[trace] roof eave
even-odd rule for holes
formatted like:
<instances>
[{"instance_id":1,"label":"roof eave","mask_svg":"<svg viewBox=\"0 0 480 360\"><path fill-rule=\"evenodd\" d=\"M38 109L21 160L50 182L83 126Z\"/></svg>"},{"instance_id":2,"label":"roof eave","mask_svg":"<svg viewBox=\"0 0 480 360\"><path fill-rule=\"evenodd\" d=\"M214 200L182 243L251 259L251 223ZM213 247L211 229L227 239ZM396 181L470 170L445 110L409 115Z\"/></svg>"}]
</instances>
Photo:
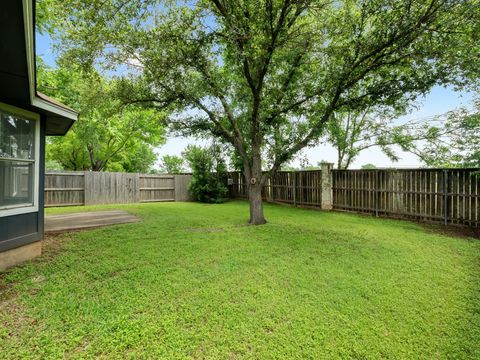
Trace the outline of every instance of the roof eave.
<instances>
[{"instance_id":1,"label":"roof eave","mask_svg":"<svg viewBox=\"0 0 480 360\"><path fill-rule=\"evenodd\" d=\"M23 0L23 8L25 32L25 38L28 70L29 88L31 105L39 110L46 116L48 128L50 118L55 123L50 132L49 135L64 135L78 118L78 113L64 105L56 102L57 101L49 101L48 97L39 94L36 89L35 49L34 14L34 4L35 0ZM59 126L57 118L64 122L63 126Z\"/></svg>"}]
</instances>

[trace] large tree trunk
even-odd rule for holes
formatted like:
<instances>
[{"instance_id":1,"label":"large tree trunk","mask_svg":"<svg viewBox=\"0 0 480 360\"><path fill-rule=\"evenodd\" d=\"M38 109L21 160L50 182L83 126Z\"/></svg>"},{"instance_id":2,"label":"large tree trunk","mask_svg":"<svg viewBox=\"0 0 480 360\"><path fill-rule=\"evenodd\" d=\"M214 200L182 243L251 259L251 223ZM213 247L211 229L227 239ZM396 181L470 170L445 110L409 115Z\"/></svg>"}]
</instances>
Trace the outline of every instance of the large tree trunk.
<instances>
[{"instance_id":1,"label":"large tree trunk","mask_svg":"<svg viewBox=\"0 0 480 360\"><path fill-rule=\"evenodd\" d=\"M255 157L254 155L253 163L251 168L246 168L244 173L248 184L250 208L250 224L255 225L260 225L266 223L263 210L262 194L263 180L261 166L261 162L260 153Z\"/></svg>"},{"instance_id":2,"label":"large tree trunk","mask_svg":"<svg viewBox=\"0 0 480 360\"><path fill-rule=\"evenodd\" d=\"M260 179L257 179L258 182L254 184L250 184L249 189L250 214L250 221L249 221L251 225L259 225L267 223L264 216L263 208L262 195L261 189L262 191L262 185Z\"/></svg>"}]
</instances>

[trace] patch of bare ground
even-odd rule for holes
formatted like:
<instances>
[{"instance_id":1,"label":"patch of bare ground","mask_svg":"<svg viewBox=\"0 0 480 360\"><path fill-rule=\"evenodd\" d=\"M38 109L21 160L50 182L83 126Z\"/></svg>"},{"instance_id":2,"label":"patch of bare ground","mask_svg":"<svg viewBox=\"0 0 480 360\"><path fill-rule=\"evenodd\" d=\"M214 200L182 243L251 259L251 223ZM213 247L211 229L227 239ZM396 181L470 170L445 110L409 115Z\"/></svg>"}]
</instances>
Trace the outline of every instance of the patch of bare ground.
<instances>
[{"instance_id":1,"label":"patch of bare ground","mask_svg":"<svg viewBox=\"0 0 480 360\"><path fill-rule=\"evenodd\" d=\"M47 235L46 233L42 242L42 255L37 259L41 260L50 259L61 251L66 243L73 239L73 233L48 233Z\"/></svg>"},{"instance_id":2,"label":"patch of bare ground","mask_svg":"<svg viewBox=\"0 0 480 360\"><path fill-rule=\"evenodd\" d=\"M480 239L480 228L467 227L457 226L447 226L428 224L423 224L424 228L429 232L431 232L448 236L452 236L455 237Z\"/></svg>"},{"instance_id":3,"label":"patch of bare ground","mask_svg":"<svg viewBox=\"0 0 480 360\"><path fill-rule=\"evenodd\" d=\"M13 270L13 268L0 272L0 313L17 314L22 314L18 300L18 294L15 288L16 282L6 280L7 275ZM64 234L49 234L45 236L42 242L42 255L30 261L30 262L49 261L63 249L64 244L71 239L71 234L68 233ZM39 283L45 281L44 277L40 275L36 275L32 277L32 283ZM22 315L17 317L21 319Z\"/></svg>"},{"instance_id":4,"label":"patch of bare ground","mask_svg":"<svg viewBox=\"0 0 480 360\"><path fill-rule=\"evenodd\" d=\"M247 224L241 224L243 225L238 225L223 227L212 228L204 227L197 227L185 228L179 229L179 231L197 233L217 233L224 232L231 229L236 228L247 227L251 225Z\"/></svg>"},{"instance_id":5,"label":"patch of bare ground","mask_svg":"<svg viewBox=\"0 0 480 360\"><path fill-rule=\"evenodd\" d=\"M0 315L1 313L0 320L1 324L4 329L9 329L7 333L0 334L0 342L3 337L16 337L21 330L27 326L35 325L36 320L27 315L22 303L18 298L19 294L15 288L13 283L6 283L5 278L6 273L2 273L0 276Z\"/></svg>"},{"instance_id":6,"label":"patch of bare ground","mask_svg":"<svg viewBox=\"0 0 480 360\"><path fill-rule=\"evenodd\" d=\"M223 228L184 228L186 229L182 229L182 231L196 233L210 233L223 232L226 230Z\"/></svg>"},{"instance_id":7,"label":"patch of bare ground","mask_svg":"<svg viewBox=\"0 0 480 360\"><path fill-rule=\"evenodd\" d=\"M475 227L449 225L445 226L437 223L425 222L413 219L392 216L390 217L380 215L378 218L381 219L390 219L399 221L403 221L416 224L420 224L425 230L429 232L453 237L468 238L480 239L480 227L474 228ZM353 211L335 210L336 212L341 213L347 213L354 214L357 216L363 217L370 218L374 217L374 214L366 213L358 213Z\"/></svg>"}]
</instances>

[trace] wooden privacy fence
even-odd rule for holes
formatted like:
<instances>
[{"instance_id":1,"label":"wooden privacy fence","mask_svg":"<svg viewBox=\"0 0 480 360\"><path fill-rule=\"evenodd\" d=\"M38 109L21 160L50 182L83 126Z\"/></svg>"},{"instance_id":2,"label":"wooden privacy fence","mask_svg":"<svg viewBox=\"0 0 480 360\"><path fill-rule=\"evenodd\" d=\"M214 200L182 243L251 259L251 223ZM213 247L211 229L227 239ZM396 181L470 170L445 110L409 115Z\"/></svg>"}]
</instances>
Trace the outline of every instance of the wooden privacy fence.
<instances>
[{"instance_id":1,"label":"wooden privacy fence","mask_svg":"<svg viewBox=\"0 0 480 360\"><path fill-rule=\"evenodd\" d=\"M480 176L476 169L410 169L332 170L331 164L322 164L322 170L302 171L282 171L269 178L261 191L265 201L312 207L369 213L379 216L398 217L441 223L448 225L463 225L480 228ZM45 176L45 206L63 206L166 201L189 201L188 186L192 175L158 175L98 172L47 172ZM241 173L229 173L229 188L231 197L248 198L248 184Z\"/></svg>"},{"instance_id":2,"label":"wooden privacy fence","mask_svg":"<svg viewBox=\"0 0 480 360\"><path fill-rule=\"evenodd\" d=\"M264 201L306 206L317 207L324 209L331 209L331 185L329 172L331 168L331 164L322 164L322 171L318 170L296 171L282 171L278 172L273 176L267 179L266 183L262 189L262 196ZM230 191L231 197L248 198L248 184L241 173L235 172L229 175L231 180Z\"/></svg>"},{"instance_id":3,"label":"wooden privacy fence","mask_svg":"<svg viewBox=\"0 0 480 360\"><path fill-rule=\"evenodd\" d=\"M385 216L410 218L423 221L438 222L447 225L463 225L475 227L480 226L480 179L476 169L402 169L398 170L333 170L333 209L371 213Z\"/></svg>"},{"instance_id":4,"label":"wooden privacy fence","mask_svg":"<svg viewBox=\"0 0 480 360\"><path fill-rule=\"evenodd\" d=\"M399 169L347 170L332 170L330 164L322 164L322 170L286 172L279 172L268 180L262 191L264 201L275 202L337 210L370 213L376 216L400 217L452 225L461 225L475 227L480 227L480 176L477 169ZM248 198L248 184L240 173L231 173L230 193L232 197Z\"/></svg>"},{"instance_id":5,"label":"wooden privacy fence","mask_svg":"<svg viewBox=\"0 0 480 360\"><path fill-rule=\"evenodd\" d=\"M189 201L188 186L192 175L158 175L123 173L95 172L45 172L45 207L104 204L173 201Z\"/></svg>"}]
</instances>

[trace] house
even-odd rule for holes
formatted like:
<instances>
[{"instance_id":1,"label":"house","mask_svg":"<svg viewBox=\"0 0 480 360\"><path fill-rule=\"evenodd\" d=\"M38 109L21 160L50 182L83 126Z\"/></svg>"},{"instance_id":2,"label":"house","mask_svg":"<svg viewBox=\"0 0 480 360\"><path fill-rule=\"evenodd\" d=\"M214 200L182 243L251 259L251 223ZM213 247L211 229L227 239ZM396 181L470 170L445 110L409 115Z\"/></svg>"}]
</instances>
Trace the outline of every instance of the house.
<instances>
[{"instance_id":1,"label":"house","mask_svg":"<svg viewBox=\"0 0 480 360\"><path fill-rule=\"evenodd\" d=\"M64 135L76 120L78 115L75 111L36 91L35 50L35 0L0 0L0 188L0 270L34 257L41 253L41 240L43 236L44 211L43 206L45 143L45 135Z\"/></svg>"}]
</instances>

